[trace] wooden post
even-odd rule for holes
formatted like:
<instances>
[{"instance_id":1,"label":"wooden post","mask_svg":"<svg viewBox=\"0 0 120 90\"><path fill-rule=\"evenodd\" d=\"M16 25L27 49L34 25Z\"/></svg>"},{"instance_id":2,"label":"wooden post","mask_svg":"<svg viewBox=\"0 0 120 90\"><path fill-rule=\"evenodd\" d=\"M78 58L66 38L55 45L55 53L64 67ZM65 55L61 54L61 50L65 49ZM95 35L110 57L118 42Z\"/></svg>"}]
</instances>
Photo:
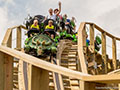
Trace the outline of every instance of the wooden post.
<instances>
[{"instance_id":1,"label":"wooden post","mask_svg":"<svg viewBox=\"0 0 120 90\"><path fill-rule=\"evenodd\" d=\"M85 50L86 48L86 36L85 23L81 23L81 24L78 31L78 51L79 61L81 68L82 72L84 73L88 73L87 66L85 62L86 62L85 59L86 59L84 53L82 52L87 50Z\"/></svg>"},{"instance_id":2,"label":"wooden post","mask_svg":"<svg viewBox=\"0 0 120 90\"><path fill-rule=\"evenodd\" d=\"M5 77L4 74L5 76L4 63L5 58L4 57L4 53L0 52L0 90L4 90Z\"/></svg>"},{"instance_id":3,"label":"wooden post","mask_svg":"<svg viewBox=\"0 0 120 90\"><path fill-rule=\"evenodd\" d=\"M94 24L90 25L90 47L93 54L95 51L94 38Z\"/></svg>"},{"instance_id":4,"label":"wooden post","mask_svg":"<svg viewBox=\"0 0 120 90\"><path fill-rule=\"evenodd\" d=\"M10 56L1 52L0 53L0 90L13 90L13 57Z\"/></svg>"},{"instance_id":5,"label":"wooden post","mask_svg":"<svg viewBox=\"0 0 120 90\"><path fill-rule=\"evenodd\" d=\"M85 26L83 32L82 30L83 38L83 47L86 47L86 40L87 34L86 33Z\"/></svg>"},{"instance_id":6,"label":"wooden post","mask_svg":"<svg viewBox=\"0 0 120 90\"><path fill-rule=\"evenodd\" d=\"M21 28L19 26L17 29L17 37L16 44L16 48L17 50L21 50L21 41L22 43L21 38Z\"/></svg>"},{"instance_id":7,"label":"wooden post","mask_svg":"<svg viewBox=\"0 0 120 90\"><path fill-rule=\"evenodd\" d=\"M0 73L0 90L12 90L13 88L13 57L10 56L1 52L0 53L0 70L1 68ZM5 37L2 43L2 45L9 47L12 47L12 30L10 29L8 29L6 33Z\"/></svg>"},{"instance_id":8,"label":"wooden post","mask_svg":"<svg viewBox=\"0 0 120 90\"><path fill-rule=\"evenodd\" d=\"M86 46L86 36L85 23L81 23L81 24L78 31L78 49L79 63L81 64L79 64L81 67L81 71L84 73L88 73L87 66L85 62L87 62L85 60L85 56L83 52L82 52L85 48ZM79 80L79 82L80 90L85 90L85 81L83 81ZM85 50L85 51L86 51L87 50Z\"/></svg>"},{"instance_id":9,"label":"wooden post","mask_svg":"<svg viewBox=\"0 0 120 90\"><path fill-rule=\"evenodd\" d=\"M112 53L113 61L112 59L113 63L113 67L115 71L117 68L117 62L116 58L117 60L116 49L116 39L114 37L112 40Z\"/></svg>"},{"instance_id":10,"label":"wooden post","mask_svg":"<svg viewBox=\"0 0 120 90\"><path fill-rule=\"evenodd\" d=\"M107 63L106 52L106 33L102 33L102 58L104 62L105 68L104 67L105 71L104 69L105 73L107 73L107 65L108 67Z\"/></svg>"},{"instance_id":11,"label":"wooden post","mask_svg":"<svg viewBox=\"0 0 120 90\"><path fill-rule=\"evenodd\" d=\"M21 60L19 60L19 70L18 68L19 72L18 77L19 78L18 83L19 81L18 85L19 83L19 90L28 90L28 86L27 81L28 83L27 72L27 66L26 68L24 62L25 64L25 62ZM27 63L26 62L26 64L27 64Z\"/></svg>"},{"instance_id":12,"label":"wooden post","mask_svg":"<svg viewBox=\"0 0 120 90\"><path fill-rule=\"evenodd\" d=\"M34 66L32 64L31 66L31 72L30 77L28 82L29 86L28 85L28 90L49 90L49 75L48 71Z\"/></svg>"},{"instance_id":13,"label":"wooden post","mask_svg":"<svg viewBox=\"0 0 120 90\"><path fill-rule=\"evenodd\" d=\"M90 49L92 54L91 55L91 61L92 61L94 65L96 65L95 56L95 49L94 36L94 24L93 24L91 25L90 26ZM93 74L98 74L97 67L94 67Z\"/></svg>"},{"instance_id":14,"label":"wooden post","mask_svg":"<svg viewBox=\"0 0 120 90\"><path fill-rule=\"evenodd\" d=\"M96 87L95 83L86 82L84 81L80 81L80 90L96 90L95 85Z\"/></svg>"},{"instance_id":15,"label":"wooden post","mask_svg":"<svg viewBox=\"0 0 120 90\"><path fill-rule=\"evenodd\" d=\"M10 55L5 55L5 63L4 61L5 69L5 90L13 90L13 57L9 56Z\"/></svg>"},{"instance_id":16,"label":"wooden post","mask_svg":"<svg viewBox=\"0 0 120 90\"><path fill-rule=\"evenodd\" d=\"M7 31L3 40L2 43L3 46L7 46L10 47L11 46L12 34L12 29L10 27ZM9 44L9 45L8 46L8 44Z\"/></svg>"}]
</instances>

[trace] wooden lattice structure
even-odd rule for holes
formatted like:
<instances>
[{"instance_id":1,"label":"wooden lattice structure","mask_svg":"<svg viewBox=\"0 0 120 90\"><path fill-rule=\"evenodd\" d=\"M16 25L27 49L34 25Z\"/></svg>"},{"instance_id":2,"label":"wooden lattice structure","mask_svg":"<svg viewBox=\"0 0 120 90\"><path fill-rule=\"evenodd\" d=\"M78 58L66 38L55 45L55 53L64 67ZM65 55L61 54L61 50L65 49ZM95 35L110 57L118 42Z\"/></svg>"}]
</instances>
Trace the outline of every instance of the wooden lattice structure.
<instances>
[{"instance_id":1,"label":"wooden lattice structure","mask_svg":"<svg viewBox=\"0 0 120 90\"><path fill-rule=\"evenodd\" d=\"M116 40L120 40L120 38L118 38L112 35L105 31L95 24L93 23L87 23L83 22L80 26L78 32L78 42L76 43L72 43L72 42L68 40L64 40L59 43L59 45L56 59L57 63L55 65L54 62L51 63L44 60L40 59L37 58L24 53L24 51L21 47L22 29L26 30L26 28L22 25L11 28L8 29L6 33L1 46L0 47L0 90L97 90L98 88L102 88L110 86L112 87L117 86L117 90L120 88L118 86L120 82L120 77L119 73L115 74L114 75L114 70L118 69L120 65L116 63L118 63L117 58ZM102 76L99 69L101 67L93 68L93 67L96 63L100 65L102 65L101 64L98 59L95 50L94 41L95 33L95 29L99 30L101 32L102 42L102 55L98 55L100 60L104 62L104 68L102 68ZM112 38L112 51L113 57L111 60L107 58L106 49L106 36ZM86 28L85 30L86 25L90 25L90 44L89 49L86 45ZM16 43L16 48L12 50L12 35L13 29L16 29L17 34ZM90 55L89 59L93 60L87 64L89 65L86 64L86 60L88 60L88 51L89 51ZM14 67L13 63L17 63L19 67ZM109 68L108 66L110 62L112 66ZM94 75L91 75L90 70L92 71ZM112 75L108 72L110 72L113 71ZM109 88L108 90L113 90ZM116 84L117 85L112 85L112 84ZM119 72L119 70L116 71Z\"/></svg>"}]
</instances>

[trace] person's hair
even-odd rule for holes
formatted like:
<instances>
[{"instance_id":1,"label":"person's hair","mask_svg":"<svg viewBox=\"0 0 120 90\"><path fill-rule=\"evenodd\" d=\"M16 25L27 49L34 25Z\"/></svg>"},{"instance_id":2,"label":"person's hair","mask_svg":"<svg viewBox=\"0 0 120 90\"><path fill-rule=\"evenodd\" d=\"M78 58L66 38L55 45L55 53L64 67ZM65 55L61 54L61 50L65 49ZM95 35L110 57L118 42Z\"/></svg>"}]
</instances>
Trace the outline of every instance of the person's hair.
<instances>
[{"instance_id":1,"label":"person's hair","mask_svg":"<svg viewBox=\"0 0 120 90\"><path fill-rule=\"evenodd\" d=\"M49 20L48 23L53 23L53 21L51 20Z\"/></svg>"},{"instance_id":2,"label":"person's hair","mask_svg":"<svg viewBox=\"0 0 120 90\"><path fill-rule=\"evenodd\" d=\"M35 24L37 22L38 24L38 20L35 19L34 22Z\"/></svg>"},{"instance_id":3,"label":"person's hair","mask_svg":"<svg viewBox=\"0 0 120 90\"><path fill-rule=\"evenodd\" d=\"M67 14L64 14L64 17L67 17Z\"/></svg>"},{"instance_id":4,"label":"person's hair","mask_svg":"<svg viewBox=\"0 0 120 90\"><path fill-rule=\"evenodd\" d=\"M52 7L51 9L50 7L49 11L52 10L53 11Z\"/></svg>"},{"instance_id":5,"label":"person's hair","mask_svg":"<svg viewBox=\"0 0 120 90\"><path fill-rule=\"evenodd\" d=\"M56 11L60 11L57 9L58 8L54 9L54 14L55 12Z\"/></svg>"}]
</instances>

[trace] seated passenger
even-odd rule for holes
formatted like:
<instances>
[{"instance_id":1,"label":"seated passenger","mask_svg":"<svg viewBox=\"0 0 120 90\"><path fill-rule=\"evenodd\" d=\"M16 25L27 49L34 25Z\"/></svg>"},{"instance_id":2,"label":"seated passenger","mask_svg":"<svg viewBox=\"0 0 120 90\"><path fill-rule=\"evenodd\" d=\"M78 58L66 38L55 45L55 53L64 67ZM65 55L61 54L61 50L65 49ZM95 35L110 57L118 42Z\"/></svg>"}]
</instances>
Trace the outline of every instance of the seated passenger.
<instances>
[{"instance_id":1,"label":"seated passenger","mask_svg":"<svg viewBox=\"0 0 120 90\"><path fill-rule=\"evenodd\" d=\"M72 17L71 22L70 23L74 31L76 29L76 25L75 24L76 20L75 17Z\"/></svg>"},{"instance_id":2,"label":"seated passenger","mask_svg":"<svg viewBox=\"0 0 120 90\"><path fill-rule=\"evenodd\" d=\"M72 28L70 24L71 20L70 22L70 19L67 19L67 15L65 14L63 17L63 18L65 25L65 30L67 30L67 33L71 34L72 32Z\"/></svg>"},{"instance_id":3,"label":"seated passenger","mask_svg":"<svg viewBox=\"0 0 120 90\"><path fill-rule=\"evenodd\" d=\"M32 37L32 33L39 33L40 27L39 29L38 20L34 20L34 21L29 30L27 33L29 38L31 35Z\"/></svg>"},{"instance_id":4,"label":"seated passenger","mask_svg":"<svg viewBox=\"0 0 120 90\"><path fill-rule=\"evenodd\" d=\"M45 28L45 32L53 39L55 35L54 29L53 22L54 21L50 20L49 19L48 24Z\"/></svg>"}]
</instances>

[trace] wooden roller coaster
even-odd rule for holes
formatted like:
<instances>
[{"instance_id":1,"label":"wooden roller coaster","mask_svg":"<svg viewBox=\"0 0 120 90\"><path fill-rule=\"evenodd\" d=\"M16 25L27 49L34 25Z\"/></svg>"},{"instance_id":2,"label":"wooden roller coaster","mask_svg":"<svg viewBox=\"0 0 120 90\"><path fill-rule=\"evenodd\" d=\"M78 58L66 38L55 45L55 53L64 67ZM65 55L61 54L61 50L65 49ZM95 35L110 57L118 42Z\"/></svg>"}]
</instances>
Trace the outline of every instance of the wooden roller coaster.
<instances>
[{"instance_id":1,"label":"wooden roller coaster","mask_svg":"<svg viewBox=\"0 0 120 90\"><path fill-rule=\"evenodd\" d=\"M22 47L22 31L27 29L23 26L22 25L13 27L14 28L9 28L6 33L1 46L0 47L0 90L120 90L120 74L119 76L120 70L119 71L120 66L119 61L117 58L117 54L116 41L120 41L120 38L114 36L105 31L94 23L82 22L80 25L78 32L78 42L76 43L66 39L59 42L58 47L56 59L49 62L40 58L40 59L24 53L24 49ZM94 39L95 37L95 30L97 30L101 32L102 44L102 54L99 54L101 53L95 51ZM109 58L106 52L106 37L110 37L112 40L112 59ZM16 48L12 48L12 33L15 28L17 33L16 44ZM86 27L89 26L90 45L87 48L86 43Z\"/></svg>"}]
</instances>

